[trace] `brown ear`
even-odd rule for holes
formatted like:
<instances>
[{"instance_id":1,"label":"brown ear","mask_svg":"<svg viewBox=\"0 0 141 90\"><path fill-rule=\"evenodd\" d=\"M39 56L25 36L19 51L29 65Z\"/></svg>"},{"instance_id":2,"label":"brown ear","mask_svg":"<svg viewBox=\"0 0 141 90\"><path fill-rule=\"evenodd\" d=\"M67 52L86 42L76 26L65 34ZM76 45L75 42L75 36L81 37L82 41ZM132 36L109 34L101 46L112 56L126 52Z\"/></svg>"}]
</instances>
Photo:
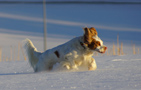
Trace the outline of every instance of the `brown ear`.
<instances>
[{"instance_id":1,"label":"brown ear","mask_svg":"<svg viewBox=\"0 0 141 90\"><path fill-rule=\"evenodd\" d=\"M97 34L97 32L95 28L94 27L90 27L92 28L89 28L92 36L98 35Z\"/></svg>"},{"instance_id":2,"label":"brown ear","mask_svg":"<svg viewBox=\"0 0 141 90\"><path fill-rule=\"evenodd\" d=\"M91 43L92 41L92 37L91 32L89 28L86 27L82 29L84 29L84 43L87 44Z\"/></svg>"}]
</instances>

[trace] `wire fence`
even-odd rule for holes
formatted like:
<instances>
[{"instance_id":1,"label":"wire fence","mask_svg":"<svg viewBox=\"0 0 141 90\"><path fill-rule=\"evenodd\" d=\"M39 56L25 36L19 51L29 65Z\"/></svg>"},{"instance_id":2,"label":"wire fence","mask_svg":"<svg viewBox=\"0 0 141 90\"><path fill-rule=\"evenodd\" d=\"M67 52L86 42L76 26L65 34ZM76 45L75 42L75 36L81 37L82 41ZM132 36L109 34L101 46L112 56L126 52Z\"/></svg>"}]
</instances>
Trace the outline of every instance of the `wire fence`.
<instances>
[{"instance_id":1,"label":"wire fence","mask_svg":"<svg viewBox=\"0 0 141 90\"><path fill-rule=\"evenodd\" d=\"M10 48L9 52L11 53L9 54L4 54L3 51L4 50L1 46L0 49L0 62L9 61L18 61L25 60L26 61L28 59L26 55L26 53L21 44L19 42L18 46L9 46ZM113 42L113 46L110 48L108 48L106 52L104 53L106 54L97 53L99 52L94 52L94 56L114 56L118 55L116 56L129 55L134 55L141 54L140 49L138 47L137 48L135 44L132 45L132 47L130 47L132 51L129 52L133 54L125 53L127 51L124 51L125 46L123 46L125 45L121 42L119 46L114 44Z\"/></svg>"}]
</instances>

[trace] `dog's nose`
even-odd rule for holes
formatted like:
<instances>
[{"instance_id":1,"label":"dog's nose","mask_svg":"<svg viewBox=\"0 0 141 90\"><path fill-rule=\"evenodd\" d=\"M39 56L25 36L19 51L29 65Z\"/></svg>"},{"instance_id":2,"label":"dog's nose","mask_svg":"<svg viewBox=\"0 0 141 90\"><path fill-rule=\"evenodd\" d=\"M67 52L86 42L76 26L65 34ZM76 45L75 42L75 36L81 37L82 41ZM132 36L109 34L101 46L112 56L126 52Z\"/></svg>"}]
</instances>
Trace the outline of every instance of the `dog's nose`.
<instances>
[{"instance_id":1,"label":"dog's nose","mask_svg":"<svg viewBox=\"0 0 141 90\"><path fill-rule=\"evenodd\" d=\"M105 47L105 50L107 50L107 47Z\"/></svg>"}]
</instances>

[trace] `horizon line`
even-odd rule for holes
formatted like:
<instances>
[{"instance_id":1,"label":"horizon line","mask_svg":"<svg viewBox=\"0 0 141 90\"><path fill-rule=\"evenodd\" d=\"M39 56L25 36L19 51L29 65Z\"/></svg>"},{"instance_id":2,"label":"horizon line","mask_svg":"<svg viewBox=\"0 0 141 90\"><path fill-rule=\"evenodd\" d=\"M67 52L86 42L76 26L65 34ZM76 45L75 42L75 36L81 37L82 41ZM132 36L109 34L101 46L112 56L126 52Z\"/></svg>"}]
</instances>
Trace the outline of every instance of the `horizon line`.
<instances>
[{"instance_id":1,"label":"horizon line","mask_svg":"<svg viewBox=\"0 0 141 90\"><path fill-rule=\"evenodd\" d=\"M50 19L46 19L47 24L48 23L60 25L71 26L77 26L81 27L90 26L91 27L92 26L96 28L105 30L116 31L130 31L141 32L141 29L139 28L130 28L124 27L126 28L120 27L113 27L109 26L99 25L88 23L78 22L70 21L58 20ZM27 21L42 22L43 22L43 18L37 17L32 17L19 15L4 13L0 12L0 18L6 18L20 20Z\"/></svg>"}]
</instances>

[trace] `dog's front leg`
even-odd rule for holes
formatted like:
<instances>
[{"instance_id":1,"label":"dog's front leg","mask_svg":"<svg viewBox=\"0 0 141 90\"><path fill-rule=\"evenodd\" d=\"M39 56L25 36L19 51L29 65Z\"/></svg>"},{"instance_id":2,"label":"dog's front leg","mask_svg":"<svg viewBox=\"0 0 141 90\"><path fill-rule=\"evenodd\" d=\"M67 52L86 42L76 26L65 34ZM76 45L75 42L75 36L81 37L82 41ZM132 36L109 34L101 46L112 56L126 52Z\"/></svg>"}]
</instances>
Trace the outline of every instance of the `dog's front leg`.
<instances>
[{"instance_id":1,"label":"dog's front leg","mask_svg":"<svg viewBox=\"0 0 141 90\"><path fill-rule=\"evenodd\" d=\"M76 64L75 63L75 58L77 57L74 52L72 53L66 54L65 56L65 60L64 63L65 61L64 66L65 67L68 69L78 69ZM65 65L65 63L66 63L66 64Z\"/></svg>"},{"instance_id":2,"label":"dog's front leg","mask_svg":"<svg viewBox=\"0 0 141 90\"><path fill-rule=\"evenodd\" d=\"M78 69L74 62L72 61L63 61L60 63L62 67L66 68L67 70L74 69Z\"/></svg>"},{"instance_id":3,"label":"dog's front leg","mask_svg":"<svg viewBox=\"0 0 141 90\"><path fill-rule=\"evenodd\" d=\"M68 70L70 69L70 62L68 61L61 61L60 63L62 67Z\"/></svg>"},{"instance_id":4,"label":"dog's front leg","mask_svg":"<svg viewBox=\"0 0 141 90\"><path fill-rule=\"evenodd\" d=\"M88 65L88 70L96 70L97 66L94 58L91 58L91 59Z\"/></svg>"}]
</instances>

